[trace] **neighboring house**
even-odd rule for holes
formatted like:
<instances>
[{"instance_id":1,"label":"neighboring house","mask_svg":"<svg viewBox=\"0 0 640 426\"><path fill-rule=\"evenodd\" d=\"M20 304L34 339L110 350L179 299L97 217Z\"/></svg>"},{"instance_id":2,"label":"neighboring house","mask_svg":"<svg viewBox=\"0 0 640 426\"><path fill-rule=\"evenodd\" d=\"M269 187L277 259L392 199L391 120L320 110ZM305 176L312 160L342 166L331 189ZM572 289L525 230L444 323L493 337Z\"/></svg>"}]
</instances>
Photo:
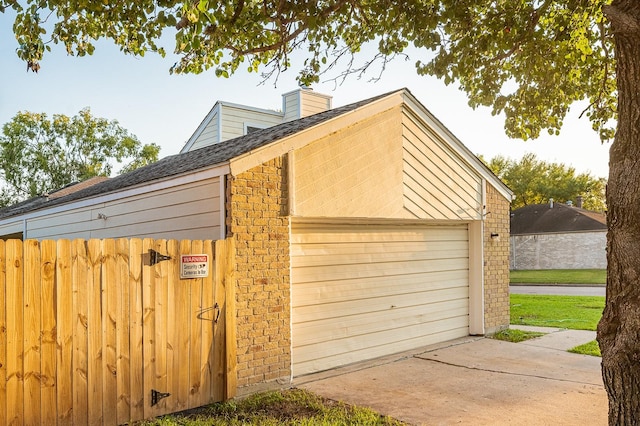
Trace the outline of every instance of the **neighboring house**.
<instances>
[{"instance_id":1,"label":"neighboring house","mask_svg":"<svg viewBox=\"0 0 640 426\"><path fill-rule=\"evenodd\" d=\"M601 213L586 210L569 204L551 203L530 205L514 210L511 215L511 269L605 269L607 265L606 256L606 216Z\"/></svg>"},{"instance_id":2,"label":"neighboring house","mask_svg":"<svg viewBox=\"0 0 640 426\"><path fill-rule=\"evenodd\" d=\"M513 193L421 104L406 88L305 117L305 99L329 99L302 89L286 96L303 101L289 122L290 106L272 116L281 118L282 123L225 141L224 119L256 110L218 102L180 154L60 197L41 197L0 211L0 235L21 232L26 239L145 237L187 239L236 239L237 357L239 393L248 392L256 385L289 385L293 377L465 336L491 333L509 326L509 204ZM249 114L240 122L257 124L261 118ZM208 131L223 122L222 132Z\"/></svg>"}]
</instances>

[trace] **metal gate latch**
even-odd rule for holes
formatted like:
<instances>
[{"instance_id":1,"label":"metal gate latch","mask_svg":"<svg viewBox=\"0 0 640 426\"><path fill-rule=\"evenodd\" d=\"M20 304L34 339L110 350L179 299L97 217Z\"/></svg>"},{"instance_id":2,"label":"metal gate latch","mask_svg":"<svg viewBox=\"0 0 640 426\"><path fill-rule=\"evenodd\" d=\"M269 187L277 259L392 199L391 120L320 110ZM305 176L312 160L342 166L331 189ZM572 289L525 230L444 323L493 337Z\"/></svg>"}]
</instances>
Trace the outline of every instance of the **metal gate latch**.
<instances>
[{"instance_id":1,"label":"metal gate latch","mask_svg":"<svg viewBox=\"0 0 640 426\"><path fill-rule=\"evenodd\" d=\"M165 260L170 260L171 258L170 256L161 254L153 249L149 249L150 260L150 264L151 266Z\"/></svg>"},{"instance_id":2,"label":"metal gate latch","mask_svg":"<svg viewBox=\"0 0 640 426\"><path fill-rule=\"evenodd\" d=\"M157 404L161 399L168 397L172 394L168 393L165 393L157 391L153 389L151 391L151 406L153 406Z\"/></svg>"}]
</instances>

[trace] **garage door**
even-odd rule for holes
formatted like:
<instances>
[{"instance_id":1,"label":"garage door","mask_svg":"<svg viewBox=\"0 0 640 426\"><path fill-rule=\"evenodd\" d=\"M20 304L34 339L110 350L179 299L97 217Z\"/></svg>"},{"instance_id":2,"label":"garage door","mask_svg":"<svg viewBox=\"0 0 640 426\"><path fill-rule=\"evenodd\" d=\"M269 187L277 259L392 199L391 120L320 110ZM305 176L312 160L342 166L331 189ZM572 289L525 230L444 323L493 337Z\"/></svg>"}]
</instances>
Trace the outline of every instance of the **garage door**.
<instances>
[{"instance_id":1,"label":"garage door","mask_svg":"<svg viewBox=\"0 0 640 426\"><path fill-rule=\"evenodd\" d=\"M467 225L445 226L404 226L309 224L294 223L292 227L292 314L293 374L298 376L469 335L469 289L468 232Z\"/></svg>"}]
</instances>

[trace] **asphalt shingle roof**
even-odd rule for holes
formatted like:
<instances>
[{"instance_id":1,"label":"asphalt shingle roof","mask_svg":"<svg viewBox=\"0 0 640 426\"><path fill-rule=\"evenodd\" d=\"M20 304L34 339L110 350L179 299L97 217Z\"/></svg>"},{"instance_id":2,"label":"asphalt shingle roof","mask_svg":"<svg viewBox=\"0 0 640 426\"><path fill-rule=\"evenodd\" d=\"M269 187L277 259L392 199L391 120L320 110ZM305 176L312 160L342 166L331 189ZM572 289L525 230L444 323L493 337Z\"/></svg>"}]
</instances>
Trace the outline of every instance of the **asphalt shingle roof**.
<instances>
[{"instance_id":1,"label":"asphalt shingle roof","mask_svg":"<svg viewBox=\"0 0 640 426\"><path fill-rule=\"evenodd\" d=\"M352 111L398 91L393 91L364 100L299 119L256 131L246 135L184 153L166 157L152 164L115 177L60 197L36 197L11 206L0 209L0 220L33 211L121 190L161 179L223 164L236 157L339 116Z\"/></svg>"},{"instance_id":2,"label":"asphalt shingle roof","mask_svg":"<svg viewBox=\"0 0 640 426\"><path fill-rule=\"evenodd\" d=\"M572 232L602 230L607 230L606 217L604 214L566 205L561 203L554 203L553 207L549 204L538 204L530 205L514 210L511 214L511 235L533 234L567 232Z\"/></svg>"}]
</instances>

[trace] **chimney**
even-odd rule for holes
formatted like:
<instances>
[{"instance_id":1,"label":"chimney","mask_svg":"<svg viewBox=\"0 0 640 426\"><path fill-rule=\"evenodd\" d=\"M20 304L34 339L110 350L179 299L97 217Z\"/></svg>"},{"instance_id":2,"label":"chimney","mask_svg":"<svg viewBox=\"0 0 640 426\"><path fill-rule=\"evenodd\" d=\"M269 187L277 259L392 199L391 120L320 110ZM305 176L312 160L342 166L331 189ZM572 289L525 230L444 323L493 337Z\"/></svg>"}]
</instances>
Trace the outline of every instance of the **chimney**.
<instances>
[{"instance_id":1,"label":"chimney","mask_svg":"<svg viewBox=\"0 0 640 426\"><path fill-rule=\"evenodd\" d=\"M549 199L549 204L550 208L553 208L554 206L554 199L552 198Z\"/></svg>"},{"instance_id":2,"label":"chimney","mask_svg":"<svg viewBox=\"0 0 640 426\"><path fill-rule=\"evenodd\" d=\"M582 208L583 202L583 197L581 196L577 196L576 199L576 207L578 208Z\"/></svg>"},{"instance_id":3,"label":"chimney","mask_svg":"<svg viewBox=\"0 0 640 426\"><path fill-rule=\"evenodd\" d=\"M282 99L284 118L284 122L291 121L331 109L332 107L332 96L314 92L312 89L305 86L282 95Z\"/></svg>"}]
</instances>

